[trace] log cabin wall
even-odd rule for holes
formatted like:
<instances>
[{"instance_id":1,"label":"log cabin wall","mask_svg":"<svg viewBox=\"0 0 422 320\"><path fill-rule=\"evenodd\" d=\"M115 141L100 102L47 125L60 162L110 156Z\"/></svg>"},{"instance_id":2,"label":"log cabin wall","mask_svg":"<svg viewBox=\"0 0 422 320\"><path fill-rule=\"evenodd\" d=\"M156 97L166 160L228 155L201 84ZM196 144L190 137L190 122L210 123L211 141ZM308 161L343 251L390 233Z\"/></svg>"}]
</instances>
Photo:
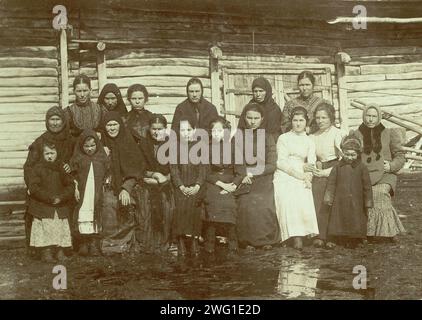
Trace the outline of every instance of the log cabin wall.
<instances>
[{"instance_id":1,"label":"log cabin wall","mask_svg":"<svg viewBox=\"0 0 422 320\"><path fill-rule=\"evenodd\" d=\"M295 77L298 72L308 69L329 71L329 78L317 84L326 89L337 110L339 105L335 59L336 52L345 51L353 60L346 67L347 94L349 99L375 100L389 110L417 118L422 117L415 98L420 95L422 55L421 41L422 24L402 25L381 24L368 26L368 30L353 30L349 24L330 25L326 21L339 16L351 16L356 1L277 1L273 0L251 1L184 0L126 1L109 0L99 1L60 1L68 10L69 23L73 28L68 30L68 58L70 103L74 100L71 86L74 76L84 71L93 79L93 100L98 96L97 50L95 46L98 41L105 41L105 66L107 81L117 83L126 99L126 89L131 83L140 82L146 86L151 96L147 108L154 112L164 113L171 122L175 106L185 98L185 85L190 77L197 76L204 82L206 99L212 99L210 48L218 45L223 55L212 62L218 64L218 89L215 103L222 113L227 105L223 70L248 69L261 72L280 70L284 87L292 97L295 93ZM60 61L58 52L59 38L51 23L54 16L52 9L57 1L8 0L0 2L0 122L3 129L0 140L0 239L23 239L22 212L25 195L22 174L22 165L26 157L26 149L33 139L44 131L44 113L50 106L60 103ZM368 15L396 17L422 16L422 4L415 1L363 1L368 8ZM357 127L361 112L346 105L350 113L350 127ZM297 70L286 75L284 70ZM374 95L371 90L379 91Z\"/></svg>"}]
</instances>

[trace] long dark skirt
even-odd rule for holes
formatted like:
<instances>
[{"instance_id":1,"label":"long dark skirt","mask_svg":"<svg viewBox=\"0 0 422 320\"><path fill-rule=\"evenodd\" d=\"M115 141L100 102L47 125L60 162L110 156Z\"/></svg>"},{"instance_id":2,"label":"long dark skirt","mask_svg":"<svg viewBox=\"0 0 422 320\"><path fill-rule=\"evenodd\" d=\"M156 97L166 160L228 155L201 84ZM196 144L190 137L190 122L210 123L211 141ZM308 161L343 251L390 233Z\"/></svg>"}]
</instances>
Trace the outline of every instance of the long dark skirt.
<instances>
[{"instance_id":1,"label":"long dark skirt","mask_svg":"<svg viewBox=\"0 0 422 320\"><path fill-rule=\"evenodd\" d=\"M201 236L202 222L203 205L202 200L202 192L200 191L197 195L188 197L183 194L179 189L174 190L175 196L175 203L176 207L174 212L173 225L172 233L174 237L184 236L182 235Z\"/></svg>"},{"instance_id":2,"label":"long dark skirt","mask_svg":"<svg viewBox=\"0 0 422 320\"><path fill-rule=\"evenodd\" d=\"M150 185L144 184L135 188L135 198L137 205L137 216L136 239L141 247L141 251L148 253L158 253L167 251L171 242L171 229L175 205L173 191L170 183L163 185Z\"/></svg>"},{"instance_id":3,"label":"long dark skirt","mask_svg":"<svg viewBox=\"0 0 422 320\"><path fill-rule=\"evenodd\" d=\"M222 189L214 184L206 183L206 190L205 203L206 213L205 220L209 222L226 223L235 224L237 217L237 206L235 197L232 193L224 194L220 194Z\"/></svg>"},{"instance_id":4,"label":"long dark skirt","mask_svg":"<svg viewBox=\"0 0 422 320\"><path fill-rule=\"evenodd\" d=\"M135 242L136 210L135 201L131 196L131 204L124 207L120 205L118 198L113 192L112 190L105 190L103 195L102 214L102 232L101 249L104 254L121 253L128 251Z\"/></svg>"},{"instance_id":5,"label":"long dark skirt","mask_svg":"<svg viewBox=\"0 0 422 320\"><path fill-rule=\"evenodd\" d=\"M272 184L273 175L265 175L267 176L255 177L253 183L250 187L250 192L239 196L238 199L238 215L237 224L238 240L241 245L249 245L257 247L267 245L274 245L280 241L280 232L275 209L273 183Z\"/></svg>"},{"instance_id":6,"label":"long dark skirt","mask_svg":"<svg viewBox=\"0 0 422 320\"><path fill-rule=\"evenodd\" d=\"M329 221L330 209L327 205L323 203L324 197L325 192L328 180L328 177L313 177L312 182L312 190L314 202L318 225L319 233L318 238L322 240L327 240L328 226ZM322 169L332 168L339 160L334 160L322 163Z\"/></svg>"}]
</instances>

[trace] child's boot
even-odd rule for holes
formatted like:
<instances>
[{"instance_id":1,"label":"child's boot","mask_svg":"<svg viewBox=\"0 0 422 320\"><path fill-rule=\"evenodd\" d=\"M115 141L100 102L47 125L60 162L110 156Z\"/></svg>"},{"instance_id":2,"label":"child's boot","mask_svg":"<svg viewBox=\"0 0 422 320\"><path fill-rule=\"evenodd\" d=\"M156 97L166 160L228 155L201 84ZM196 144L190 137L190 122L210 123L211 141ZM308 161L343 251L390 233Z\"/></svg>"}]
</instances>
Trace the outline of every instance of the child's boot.
<instances>
[{"instance_id":1,"label":"child's boot","mask_svg":"<svg viewBox=\"0 0 422 320\"><path fill-rule=\"evenodd\" d=\"M53 256L51 248L43 248L41 252L41 260L44 262L50 263L55 262L55 260Z\"/></svg>"},{"instance_id":2,"label":"child's boot","mask_svg":"<svg viewBox=\"0 0 422 320\"><path fill-rule=\"evenodd\" d=\"M101 254L100 249L99 251L97 239L93 238L92 238L89 243L89 254L92 256L100 256Z\"/></svg>"},{"instance_id":3,"label":"child's boot","mask_svg":"<svg viewBox=\"0 0 422 320\"><path fill-rule=\"evenodd\" d=\"M214 253L215 249L215 227L211 225L210 224L207 228L205 235L205 241L204 248L206 252L210 254Z\"/></svg>"}]
</instances>

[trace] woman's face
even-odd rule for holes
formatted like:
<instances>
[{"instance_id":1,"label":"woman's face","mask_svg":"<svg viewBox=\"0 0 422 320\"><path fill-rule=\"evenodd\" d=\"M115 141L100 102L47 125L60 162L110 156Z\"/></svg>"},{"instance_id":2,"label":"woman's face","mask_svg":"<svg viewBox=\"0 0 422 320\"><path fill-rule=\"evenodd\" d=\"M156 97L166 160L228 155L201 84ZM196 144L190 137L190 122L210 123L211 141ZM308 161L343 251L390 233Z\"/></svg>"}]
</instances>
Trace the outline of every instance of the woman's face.
<instances>
[{"instance_id":1,"label":"woman's face","mask_svg":"<svg viewBox=\"0 0 422 320\"><path fill-rule=\"evenodd\" d=\"M365 123L368 128L372 128L376 127L379 122L379 118L377 110L373 108L369 108L366 113L365 118Z\"/></svg>"},{"instance_id":2,"label":"woman's face","mask_svg":"<svg viewBox=\"0 0 422 320\"><path fill-rule=\"evenodd\" d=\"M292 130L297 133L301 133L305 131L306 129L306 125L307 123L305 118L303 115L299 114L300 115L294 115L292 121Z\"/></svg>"},{"instance_id":3,"label":"woman's face","mask_svg":"<svg viewBox=\"0 0 422 320\"><path fill-rule=\"evenodd\" d=\"M120 128L120 124L116 121L114 120L110 120L112 121L107 122L106 127L106 131L108 135L112 138L114 138L118 136Z\"/></svg>"},{"instance_id":4,"label":"woman's face","mask_svg":"<svg viewBox=\"0 0 422 320\"><path fill-rule=\"evenodd\" d=\"M181 121L180 124L180 136L182 140L186 142L191 141L193 141L193 139L195 131L192 127L188 121Z\"/></svg>"},{"instance_id":5,"label":"woman's face","mask_svg":"<svg viewBox=\"0 0 422 320\"><path fill-rule=\"evenodd\" d=\"M90 89L88 85L84 83L79 83L81 84L77 84L74 90L75 95L76 97L76 99L79 103L83 104L87 103L90 98L91 89Z\"/></svg>"},{"instance_id":6,"label":"woman's face","mask_svg":"<svg viewBox=\"0 0 422 320\"><path fill-rule=\"evenodd\" d=\"M320 130L325 130L331 127L332 123L331 124L331 120L326 111L322 110L316 112L315 119L316 123L318 126Z\"/></svg>"},{"instance_id":7,"label":"woman's face","mask_svg":"<svg viewBox=\"0 0 422 320\"><path fill-rule=\"evenodd\" d=\"M106 107L108 110L112 110L116 108L117 104L117 99L116 95L112 92L108 92L104 97L104 103Z\"/></svg>"},{"instance_id":8,"label":"woman's face","mask_svg":"<svg viewBox=\"0 0 422 320\"><path fill-rule=\"evenodd\" d=\"M188 99L193 103L199 103L200 100L202 95L201 85L198 83L192 83L188 88Z\"/></svg>"},{"instance_id":9,"label":"woman's face","mask_svg":"<svg viewBox=\"0 0 422 320\"><path fill-rule=\"evenodd\" d=\"M306 78L304 78L300 80L299 79L298 86L300 93L300 95L305 98L309 97L313 92L313 85L310 79Z\"/></svg>"},{"instance_id":10,"label":"woman's face","mask_svg":"<svg viewBox=\"0 0 422 320\"><path fill-rule=\"evenodd\" d=\"M261 113L251 110L246 112L245 121L246 119L246 124L248 129L256 129L260 127L262 123L264 118L262 117Z\"/></svg>"},{"instance_id":11,"label":"woman's face","mask_svg":"<svg viewBox=\"0 0 422 320\"><path fill-rule=\"evenodd\" d=\"M254 100L258 103L262 103L265 99L266 95L266 91L263 89L259 87L255 87L253 90L253 96Z\"/></svg>"},{"instance_id":12,"label":"woman's face","mask_svg":"<svg viewBox=\"0 0 422 320\"><path fill-rule=\"evenodd\" d=\"M51 148L47 146L44 146L43 151L43 156L45 160L45 161L50 162L54 162L57 158L57 152L55 148Z\"/></svg>"},{"instance_id":13,"label":"woman's face","mask_svg":"<svg viewBox=\"0 0 422 320\"><path fill-rule=\"evenodd\" d=\"M60 116L56 115L52 115L48 120L48 125L47 123L49 130L53 133L57 133L63 130L64 124L63 120Z\"/></svg>"},{"instance_id":14,"label":"woman's face","mask_svg":"<svg viewBox=\"0 0 422 320\"><path fill-rule=\"evenodd\" d=\"M143 92L141 91L136 91L134 92L133 92L129 100L129 101L131 105L134 110L143 110L146 103L145 97Z\"/></svg>"},{"instance_id":15,"label":"woman's face","mask_svg":"<svg viewBox=\"0 0 422 320\"><path fill-rule=\"evenodd\" d=\"M160 123L152 123L150 127L150 133L153 139L157 141L164 141L165 139L166 128L165 128L164 124Z\"/></svg>"},{"instance_id":16,"label":"woman's face","mask_svg":"<svg viewBox=\"0 0 422 320\"><path fill-rule=\"evenodd\" d=\"M224 139L225 131L223 124L219 122L215 122L211 130L211 135L213 140L218 142Z\"/></svg>"},{"instance_id":17,"label":"woman's face","mask_svg":"<svg viewBox=\"0 0 422 320\"><path fill-rule=\"evenodd\" d=\"M85 153L86 154L90 156L94 154L95 154L97 146L94 138L90 137L88 137L85 141L83 145L83 149Z\"/></svg>"}]
</instances>

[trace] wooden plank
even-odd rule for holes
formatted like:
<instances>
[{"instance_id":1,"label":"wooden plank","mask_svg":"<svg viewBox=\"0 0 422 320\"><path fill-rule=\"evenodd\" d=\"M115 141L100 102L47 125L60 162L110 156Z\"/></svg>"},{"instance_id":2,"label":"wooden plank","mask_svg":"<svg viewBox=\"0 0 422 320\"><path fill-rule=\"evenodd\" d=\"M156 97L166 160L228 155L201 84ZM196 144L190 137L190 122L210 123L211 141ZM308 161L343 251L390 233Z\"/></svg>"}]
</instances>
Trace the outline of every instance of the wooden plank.
<instances>
[{"instance_id":1,"label":"wooden plank","mask_svg":"<svg viewBox=\"0 0 422 320\"><path fill-rule=\"evenodd\" d=\"M58 73L56 69L54 68L48 68L43 67L39 68L1 68L0 77L1 78L22 77L57 77Z\"/></svg>"},{"instance_id":2,"label":"wooden plank","mask_svg":"<svg viewBox=\"0 0 422 320\"><path fill-rule=\"evenodd\" d=\"M348 83L346 87L348 90L361 91L367 91L391 89L422 89L422 80L409 80L405 82L397 80L386 80L381 82L370 82Z\"/></svg>"},{"instance_id":3,"label":"wooden plank","mask_svg":"<svg viewBox=\"0 0 422 320\"><path fill-rule=\"evenodd\" d=\"M51 107L51 103L13 103L9 104L5 104L1 106L0 110L0 114L8 114L15 113L13 114L32 113L30 112L37 113L44 113Z\"/></svg>"},{"instance_id":4,"label":"wooden plank","mask_svg":"<svg viewBox=\"0 0 422 320\"><path fill-rule=\"evenodd\" d=\"M36 102L45 103L58 104L59 99L59 95L36 95L20 96L16 96L2 97L0 94L0 103L4 103L11 104L17 102L25 102L29 103Z\"/></svg>"},{"instance_id":5,"label":"wooden plank","mask_svg":"<svg viewBox=\"0 0 422 320\"><path fill-rule=\"evenodd\" d=\"M18 86L16 87L9 87L5 88L0 87L0 97L15 97L22 96L47 95L57 95L59 92L57 87L37 87L39 88L31 87Z\"/></svg>"},{"instance_id":6,"label":"wooden plank","mask_svg":"<svg viewBox=\"0 0 422 320\"><path fill-rule=\"evenodd\" d=\"M66 28L62 28L60 31L60 68L61 72L60 77L60 99L61 107L64 108L69 105L69 85L68 64L68 60L67 37Z\"/></svg>"},{"instance_id":7,"label":"wooden plank","mask_svg":"<svg viewBox=\"0 0 422 320\"><path fill-rule=\"evenodd\" d=\"M15 159L9 159L1 157L0 160L0 168L7 169L22 169L24 164L26 160L26 156L21 158Z\"/></svg>"},{"instance_id":8,"label":"wooden plank","mask_svg":"<svg viewBox=\"0 0 422 320\"><path fill-rule=\"evenodd\" d=\"M28 152L26 151L17 151L15 152L2 152L0 155L1 160L0 161L15 160L26 159Z\"/></svg>"},{"instance_id":9,"label":"wooden plank","mask_svg":"<svg viewBox=\"0 0 422 320\"><path fill-rule=\"evenodd\" d=\"M15 57L38 58L42 58L57 59L58 55L57 52L57 48L53 46L16 46L0 45L0 57L11 57L11 56Z\"/></svg>"},{"instance_id":10,"label":"wooden plank","mask_svg":"<svg viewBox=\"0 0 422 320\"><path fill-rule=\"evenodd\" d=\"M368 91L348 92L348 96L351 98L359 98L363 97L367 98L374 97L383 97L387 96L396 97L411 97L409 98L416 97L422 97L422 91L418 89L408 89L407 88L403 89L378 90Z\"/></svg>"},{"instance_id":11,"label":"wooden plank","mask_svg":"<svg viewBox=\"0 0 422 320\"><path fill-rule=\"evenodd\" d=\"M209 67L176 66L168 66L162 67L152 66L144 66L140 67L111 68L107 68L107 75L110 79L119 77L140 76L181 76L198 77L209 78Z\"/></svg>"},{"instance_id":12,"label":"wooden plank","mask_svg":"<svg viewBox=\"0 0 422 320\"><path fill-rule=\"evenodd\" d=\"M57 78L53 77L22 77L18 78L0 78L0 87L17 87L21 85L22 86L33 87L51 87L58 86L58 82Z\"/></svg>"},{"instance_id":13,"label":"wooden plank","mask_svg":"<svg viewBox=\"0 0 422 320\"><path fill-rule=\"evenodd\" d=\"M390 74L405 73L418 71L422 71L422 63L409 63L407 64L395 64L373 65L363 65L359 68L361 68L361 73L364 74Z\"/></svg>"},{"instance_id":14,"label":"wooden plank","mask_svg":"<svg viewBox=\"0 0 422 320\"><path fill-rule=\"evenodd\" d=\"M347 75L346 78L346 82L349 83L360 82L379 81L383 81L386 79L386 75L382 74L372 74L370 75Z\"/></svg>"},{"instance_id":15,"label":"wooden plank","mask_svg":"<svg viewBox=\"0 0 422 320\"><path fill-rule=\"evenodd\" d=\"M205 57L202 59L187 58L161 57L160 53L155 54L160 58L142 58L141 54L130 56L132 55L128 54L118 58L119 59L110 60L109 56L109 52L107 50L107 67L110 68L131 67L150 66L164 67L171 66L189 66L194 67L209 68L209 63L207 57ZM126 52L130 52L128 49Z\"/></svg>"},{"instance_id":16,"label":"wooden plank","mask_svg":"<svg viewBox=\"0 0 422 320\"><path fill-rule=\"evenodd\" d=\"M413 72L394 74L386 74L385 76L387 80L398 80L417 79L422 79L422 71L418 71L420 72Z\"/></svg>"},{"instance_id":17,"label":"wooden plank","mask_svg":"<svg viewBox=\"0 0 422 320\"><path fill-rule=\"evenodd\" d=\"M338 90L339 106L341 125L341 129L346 132L349 130L348 114L349 104L347 96L347 82L345 74L345 65L339 60L337 60L336 67Z\"/></svg>"},{"instance_id":18,"label":"wooden plank","mask_svg":"<svg viewBox=\"0 0 422 320\"><path fill-rule=\"evenodd\" d=\"M58 63L57 59L45 58L37 58L17 57L0 57L0 68L22 67L26 68L33 67L41 67L56 68L58 67Z\"/></svg>"},{"instance_id":19,"label":"wooden plank","mask_svg":"<svg viewBox=\"0 0 422 320\"><path fill-rule=\"evenodd\" d=\"M98 84L98 90L100 93L102 89L107 82L107 75L106 60L105 53L106 52L97 50L97 64Z\"/></svg>"}]
</instances>

